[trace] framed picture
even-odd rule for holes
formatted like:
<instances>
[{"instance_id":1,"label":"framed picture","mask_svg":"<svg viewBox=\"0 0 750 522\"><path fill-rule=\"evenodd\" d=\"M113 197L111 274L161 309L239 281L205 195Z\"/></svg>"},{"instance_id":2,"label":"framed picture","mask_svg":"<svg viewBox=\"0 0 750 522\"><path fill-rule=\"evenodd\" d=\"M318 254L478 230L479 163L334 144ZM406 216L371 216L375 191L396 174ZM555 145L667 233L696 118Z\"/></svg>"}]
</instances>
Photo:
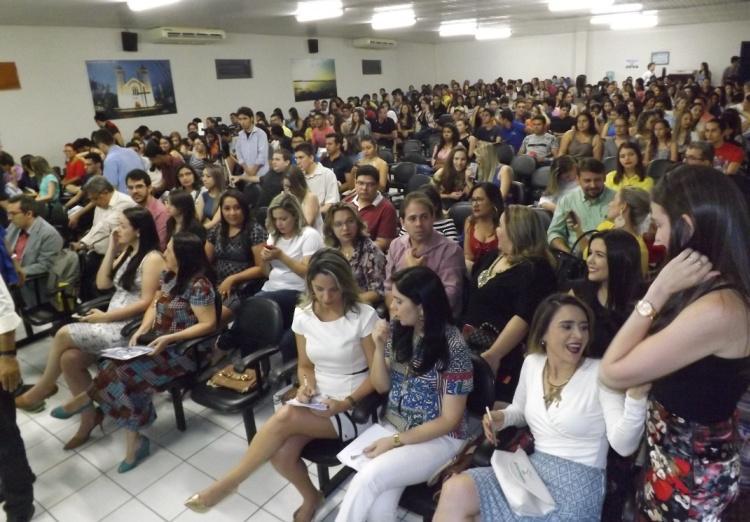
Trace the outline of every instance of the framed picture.
<instances>
[{"instance_id":1,"label":"framed picture","mask_svg":"<svg viewBox=\"0 0 750 522\"><path fill-rule=\"evenodd\" d=\"M657 52L651 52L651 61L656 65L668 65L670 60L670 52L666 51L661 51Z\"/></svg>"},{"instance_id":2,"label":"framed picture","mask_svg":"<svg viewBox=\"0 0 750 522\"><path fill-rule=\"evenodd\" d=\"M306 58L302 59L292 59L292 63L291 67L293 82L293 89L296 102L303 101L309 101L327 98L331 98L337 96L337 89L335 67L335 61L331 59Z\"/></svg>"},{"instance_id":3,"label":"framed picture","mask_svg":"<svg viewBox=\"0 0 750 522\"><path fill-rule=\"evenodd\" d=\"M117 119L177 113L170 63L168 60L117 60L115 61L87 61L86 65L95 111L102 111L107 119Z\"/></svg>"},{"instance_id":4,"label":"framed picture","mask_svg":"<svg viewBox=\"0 0 750 522\"><path fill-rule=\"evenodd\" d=\"M0 62L0 90L5 90L20 89L20 82L17 69L15 62Z\"/></svg>"}]
</instances>

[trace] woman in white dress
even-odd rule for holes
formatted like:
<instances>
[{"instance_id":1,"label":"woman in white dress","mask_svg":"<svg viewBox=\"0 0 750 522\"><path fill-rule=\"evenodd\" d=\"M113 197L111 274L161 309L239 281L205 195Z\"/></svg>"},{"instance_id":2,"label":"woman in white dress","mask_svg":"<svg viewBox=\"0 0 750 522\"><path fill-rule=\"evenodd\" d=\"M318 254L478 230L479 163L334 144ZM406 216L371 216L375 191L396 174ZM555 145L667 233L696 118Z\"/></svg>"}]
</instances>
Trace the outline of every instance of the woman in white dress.
<instances>
[{"instance_id":1,"label":"woman in white dress","mask_svg":"<svg viewBox=\"0 0 750 522\"><path fill-rule=\"evenodd\" d=\"M292 327L297 343L299 388L296 399L306 403L316 397L329 397L321 400L329 407L323 412L286 404L266 422L254 437L240 462L221 479L186 501L186 505L194 511L205 512L235 489L251 474L269 460L280 474L296 487L304 501L294 514L294 522L311 521L323 498L311 481L305 464L300 456L305 445L315 439L339 439L343 441L352 439L369 426L355 424L350 413L358 401L373 391L369 371L375 347L371 334L377 319L374 309L359 301L359 290L347 260L339 251L327 248L312 256L306 276L306 293L295 311Z\"/></svg>"},{"instance_id":2,"label":"woman in white dress","mask_svg":"<svg viewBox=\"0 0 750 522\"><path fill-rule=\"evenodd\" d=\"M164 269L164 262L159 249L159 239L153 219L149 211L140 207L132 207L124 210L117 227L110 238L109 246L97 274L96 283L100 291L116 287L106 312L96 309L91 310L77 322L62 327L55 335L44 373L39 381L24 394L16 398L17 407L26 409L43 407L42 401L56 391L55 382L63 372L73 396L87 389L91 382L87 367L95 361L97 356L103 349L115 346L126 346L129 341L121 336L121 330L129 321L143 313L152 301L159 284L159 276ZM102 422L101 411L90 409L82 413L78 433L65 445L64 450L74 449L87 441L93 428Z\"/></svg>"}]
</instances>

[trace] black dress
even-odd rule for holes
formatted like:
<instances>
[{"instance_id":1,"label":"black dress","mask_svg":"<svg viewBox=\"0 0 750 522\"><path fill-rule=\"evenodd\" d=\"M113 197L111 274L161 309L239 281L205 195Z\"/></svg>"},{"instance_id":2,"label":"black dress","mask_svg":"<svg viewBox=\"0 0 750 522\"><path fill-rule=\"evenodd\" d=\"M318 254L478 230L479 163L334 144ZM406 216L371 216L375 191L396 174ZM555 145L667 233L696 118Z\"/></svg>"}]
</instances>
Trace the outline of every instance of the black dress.
<instances>
[{"instance_id":1,"label":"black dress","mask_svg":"<svg viewBox=\"0 0 750 522\"><path fill-rule=\"evenodd\" d=\"M487 254L478 260L472 271L472 283L463 322L479 328L483 323L489 323L500 333L514 316L518 316L530 325L537 307L544 298L556 290L556 280L554 271L548 261L542 258L527 259L494 276L480 287L478 283L480 274L491 267L500 253L496 251ZM517 385L523 360L523 342L502 359L496 383L496 400L511 402Z\"/></svg>"},{"instance_id":2,"label":"black dress","mask_svg":"<svg viewBox=\"0 0 750 522\"><path fill-rule=\"evenodd\" d=\"M587 356L595 358L602 358L606 350L616 334L632 311L634 306L631 304L625 312L618 312L609 310L600 304L597 296L598 284L585 280L579 280L571 282L570 286L576 296L589 305L594 314L594 324L589 348Z\"/></svg>"}]
</instances>

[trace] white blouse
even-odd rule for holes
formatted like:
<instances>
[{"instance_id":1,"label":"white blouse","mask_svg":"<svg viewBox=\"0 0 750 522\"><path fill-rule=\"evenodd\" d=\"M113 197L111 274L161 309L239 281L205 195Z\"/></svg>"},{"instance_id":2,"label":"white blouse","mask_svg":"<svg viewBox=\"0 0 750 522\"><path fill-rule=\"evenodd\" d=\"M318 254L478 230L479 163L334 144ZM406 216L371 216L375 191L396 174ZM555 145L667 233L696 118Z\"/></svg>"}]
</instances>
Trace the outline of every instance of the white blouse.
<instances>
[{"instance_id":1,"label":"white blouse","mask_svg":"<svg viewBox=\"0 0 750 522\"><path fill-rule=\"evenodd\" d=\"M544 401L543 371L547 355L532 354L525 359L513 401L505 410L505 425L519 427L528 425L534 437L535 450L593 467L605 468L609 445L623 457L632 454L638 447L643 433L646 415L647 397L637 400L605 387L598 379L600 360L585 358L561 393L561 400L545 408Z\"/></svg>"}]
</instances>

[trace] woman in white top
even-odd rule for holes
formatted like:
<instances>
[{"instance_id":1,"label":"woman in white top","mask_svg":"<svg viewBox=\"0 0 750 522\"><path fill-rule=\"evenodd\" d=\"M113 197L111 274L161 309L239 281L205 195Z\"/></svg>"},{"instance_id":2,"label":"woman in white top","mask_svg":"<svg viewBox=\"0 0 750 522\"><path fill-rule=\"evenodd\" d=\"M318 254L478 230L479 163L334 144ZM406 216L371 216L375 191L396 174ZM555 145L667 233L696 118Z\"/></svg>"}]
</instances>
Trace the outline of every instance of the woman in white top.
<instances>
[{"instance_id":1,"label":"woman in white top","mask_svg":"<svg viewBox=\"0 0 750 522\"><path fill-rule=\"evenodd\" d=\"M322 235L323 231L323 222L320 202L318 197L309 187L305 177L301 170L295 166L291 166L289 169L282 182L282 187L285 192L294 195L299 201L303 211L307 225L315 229Z\"/></svg>"},{"instance_id":2,"label":"woman in white top","mask_svg":"<svg viewBox=\"0 0 750 522\"><path fill-rule=\"evenodd\" d=\"M261 252L264 272L268 279L256 296L270 298L277 302L283 311L285 329L289 327L294 309L299 293L305 290L305 278L310 257L324 246L322 236L314 229L308 226L298 199L291 194L281 193L272 200L269 206L266 227L268 239Z\"/></svg>"},{"instance_id":3,"label":"woman in white top","mask_svg":"<svg viewBox=\"0 0 750 522\"><path fill-rule=\"evenodd\" d=\"M306 403L315 397L328 405L327 411L317 411L287 404L274 414L258 431L238 465L217 482L189 499L185 504L194 511L204 512L234 490L252 473L269 460L280 474L295 486L304 499L294 515L294 522L311 521L323 498L311 481L305 464L300 456L305 445L313 439L330 439L351 440L369 426L354 424L350 412L355 404L373 391L369 371L375 348L371 333L378 318L373 308L359 301L359 291L348 262L340 252L327 248L316 253L311 259L306 279L306 296L295 310L293 326L298 352L298 377L300 384L296 399Z\"/></svg>"},{"instance_id":4,"label":"woman in white top","mask_svg":"<svg viewBox=\"0 0 750 522\"><path fill-rule=\"evenodd\" d=\"M589 327L593 319L593 312L575 296L554 294L541 303L534 316L528 342L529 353L523 365L518 386L511 404L503 410L496 410L482 420L488 440L495 442L495 431L509 426L528 426L534 438L535 451L529 458L557 504L555 509L541 520L580 522L600 520L605 493L605 470L609 446L625 457L637 449L644 429L647 386L629 389L626 395L606 388L598 382L599 361L585 356L590 340ZM439 522L473 519L488 521L522 520L510 508L491 467L472 469L451 479L444 485L435 519Z\"/></svg>"}]
</instances>

